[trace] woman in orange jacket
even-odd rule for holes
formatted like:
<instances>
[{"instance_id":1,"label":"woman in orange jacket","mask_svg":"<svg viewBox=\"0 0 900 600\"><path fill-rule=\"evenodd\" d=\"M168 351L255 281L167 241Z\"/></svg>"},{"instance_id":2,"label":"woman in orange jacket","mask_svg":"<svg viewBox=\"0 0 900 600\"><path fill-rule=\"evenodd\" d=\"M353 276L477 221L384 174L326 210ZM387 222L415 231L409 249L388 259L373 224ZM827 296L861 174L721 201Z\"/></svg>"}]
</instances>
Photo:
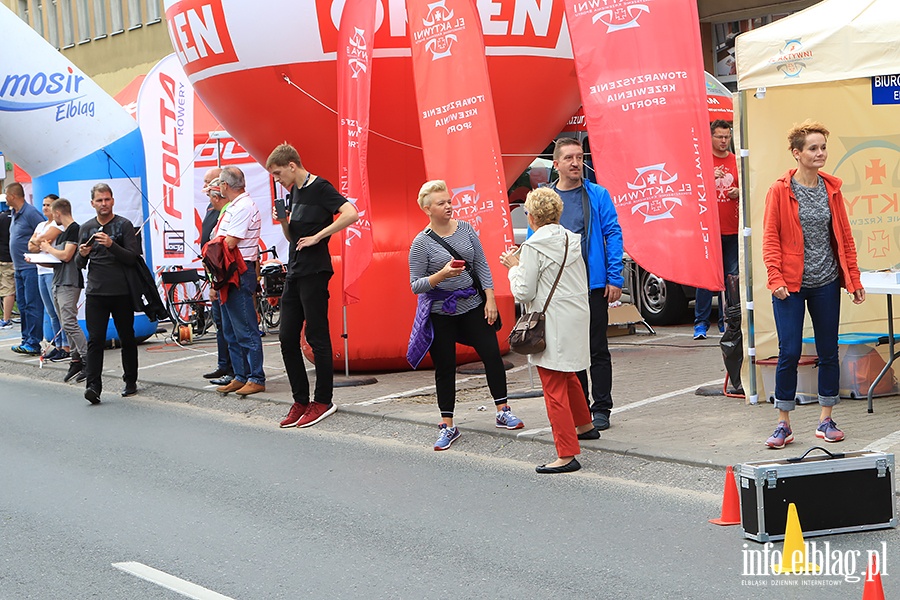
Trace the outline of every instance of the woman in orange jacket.
<instances>
[{"instance_id":1,"label":"woman in orange jacket","mask_svg":"<svg viewBox=\"0 0 900 600\"><path fill-rule=\"evenodd\" d=\"M857 305L865 301L865 292L861 284L856 251L841 191L841 179L819 171L827 160L826 140L829 132L821 123L807 120L788 131L789 148L797 164L770 187L766 198L763 240L763 258L768 274L768 289L772 290L774 315L779 343L779 352L775 385L775 405L779 412L779 422L773 434L765 442L770 448L779 449L794 441L789 414L795 407L798 362L801 354L804 316L807 309L813 325L818 359L818 399L821 410L816 436L827 442L838 442L844 439L844 434L832 419L833 406L839 402L838 330L840 315L840 288L845 287Z\"/></svg>"}]
</instances>

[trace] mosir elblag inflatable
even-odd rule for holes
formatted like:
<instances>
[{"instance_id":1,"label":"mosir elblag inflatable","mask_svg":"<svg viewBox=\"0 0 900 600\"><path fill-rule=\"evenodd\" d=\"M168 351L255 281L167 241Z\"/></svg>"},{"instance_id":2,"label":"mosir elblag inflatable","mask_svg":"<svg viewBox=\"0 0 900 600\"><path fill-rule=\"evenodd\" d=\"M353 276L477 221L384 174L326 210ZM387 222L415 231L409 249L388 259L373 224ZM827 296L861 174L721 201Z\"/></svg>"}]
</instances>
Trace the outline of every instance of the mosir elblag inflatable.
<instances>
[{"instance_id":1,"label":"mosir elblag inflatable","mask_svg":"<svg viewBox=\"0 0 900 600\"><path fill-rule=\"evenodd\" d=\"M336 45L343 0L272 0L262 3L239 0L165 0L166 16L174 47L197 94L230 134L261 163L280 142L287 141L297 148L306 167L314 173L338 184ZM378 0L372 84L369 166L374 257L360 281L362 301L347 307L350 367L355 370L408 369L405 353L416 302L409 288L407 257L410 240L428 223L414 199L426 176L421 149L404 0ZM485 41L506 177L511 182L551 140L580 105L569 39L564 23L564 8L562 0L479 0L478 5ZM332 280L330 317L336 365L344 365L340 284L340 239L331 239L336 275ZM513 322L513 301L508 295L497 298L505 324L503 338ZM495 279L507 275L494 256L490 260ZM271 212L271 199L256 199L265 215Z\"/></svg>"}]
</instances>

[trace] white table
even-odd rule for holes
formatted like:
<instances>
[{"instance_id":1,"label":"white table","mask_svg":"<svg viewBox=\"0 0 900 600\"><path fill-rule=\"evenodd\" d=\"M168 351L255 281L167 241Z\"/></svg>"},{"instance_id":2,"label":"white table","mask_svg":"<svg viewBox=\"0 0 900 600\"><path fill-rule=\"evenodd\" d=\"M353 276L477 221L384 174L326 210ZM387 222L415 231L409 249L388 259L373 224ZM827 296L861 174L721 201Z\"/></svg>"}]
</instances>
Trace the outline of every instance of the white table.
<instances>
[{"instance_id":1,"label":"white table","mask_svg":"<svg viewBox=\"0 0 900 600\"><path fill-rule=\"evenodd\" d=\"M896 284L884 283L874 284L869 284L863 283L867 295L874 294L886 295L887 301L888 336L889 352L889 357L885 366L870 386L867 394L868 408L868 413L873 413L873 393L877 385L890 369L895 360L900 356L895 347L892 300L892 295L900 295L900 283Z\"/></svg>"}]
</instances>

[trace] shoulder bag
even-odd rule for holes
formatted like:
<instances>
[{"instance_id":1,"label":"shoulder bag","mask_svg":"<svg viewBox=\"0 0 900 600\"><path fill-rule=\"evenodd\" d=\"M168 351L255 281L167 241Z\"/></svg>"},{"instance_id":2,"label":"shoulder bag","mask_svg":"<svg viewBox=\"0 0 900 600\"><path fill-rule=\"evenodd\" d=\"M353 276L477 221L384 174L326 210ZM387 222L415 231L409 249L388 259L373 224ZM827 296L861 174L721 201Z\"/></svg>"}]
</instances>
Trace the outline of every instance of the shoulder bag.
<instances>
[{"instance_id":1,"label":"shoulder bag","mask_svg":"<svg viewBox=\"0 0 900 600\"><path fill-rule=\"evenodd\" d=\"M545 336L545 313L561 277L568 254L568 237L565 233L565 249L562 264L542 310L538 312L529 312L521 315L510 332L508 339L511 351L521 354L535 354L543 351L546 347Z\"/></svg>"}]
</instances>

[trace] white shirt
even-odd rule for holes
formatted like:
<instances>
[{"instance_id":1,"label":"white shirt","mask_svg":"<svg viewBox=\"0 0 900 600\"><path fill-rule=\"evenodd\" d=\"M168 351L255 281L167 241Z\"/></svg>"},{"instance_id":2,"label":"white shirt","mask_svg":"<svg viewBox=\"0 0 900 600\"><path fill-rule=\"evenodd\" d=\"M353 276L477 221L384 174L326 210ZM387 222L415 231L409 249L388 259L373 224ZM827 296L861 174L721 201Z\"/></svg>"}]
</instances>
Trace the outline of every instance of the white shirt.
<instances>
[{"instance_id":1,"label":"white shirt","mask_svg":"<svg viewBox=\"0 0 900 600\"><path fill-rule=\"evenodd\" d=\"M214 236L231 236L239 239L237 246L245 261L256 261L258 256L261 224L261 217L258 208L248 193L244 192L228 204L219 221Z\"/></svg>"},{"instance_id":2,"label":"white shirt","mask_svg":"<svg viewBox=\"0 0 900 600\"><path fill-rule=\"evenodd\" d=\"M41 236L46 232L48 228L53 227L57 228L61 232L65 230L65 228L51 220L45 220L37 225L34 232L36 235ZM53 270L51 267L47 267L36 264L37 271L38 275L47 274L52 274Z\"/></svg>"}]
</instances>

